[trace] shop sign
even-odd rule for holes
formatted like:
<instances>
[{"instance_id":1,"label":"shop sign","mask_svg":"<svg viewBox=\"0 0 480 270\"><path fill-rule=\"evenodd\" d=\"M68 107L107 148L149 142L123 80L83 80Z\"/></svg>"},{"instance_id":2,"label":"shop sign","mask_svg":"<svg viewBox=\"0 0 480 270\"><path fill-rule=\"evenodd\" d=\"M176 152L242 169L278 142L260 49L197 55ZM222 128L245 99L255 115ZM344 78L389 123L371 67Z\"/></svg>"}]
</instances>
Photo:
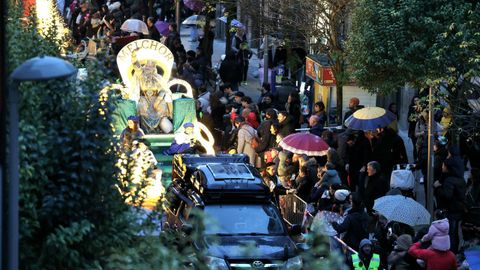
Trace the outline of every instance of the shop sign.
<instances>
[{"instance_id":1,"label":"shop sign","mask_svg":"<svg viewBox=\"0 0 480 270\"><path fill-rule=\"evenodd\" d=\"M308 57L306 59L306 75L310 78L317 82L318 84L328 86L335 85L336 83L333 72L331 67L322 66L322 65L312 59Z\"/></svg>"},{"instance_id":2,"label":"shop sign","mask_svg":"<svg viewBox=\"0 0 480 270\"><path fill-rule=\"evenodd\" d=\"M312 59L308 57L306 57L306 74L308 77L321 84L322 82L322 80L321 75L322 77L321 69L321 65Z\"/></svg>"},{"instance_id":3,"label":"shop sign","mask_svg":"<svg viewBox=\"0 0 480 270\"><path fill-rule=\"evenodd\" d=\"M331 67L322 67L322 83L320 84L328 86L335 85L336 83L336 81Z\"/></svg>"}]
</instances>

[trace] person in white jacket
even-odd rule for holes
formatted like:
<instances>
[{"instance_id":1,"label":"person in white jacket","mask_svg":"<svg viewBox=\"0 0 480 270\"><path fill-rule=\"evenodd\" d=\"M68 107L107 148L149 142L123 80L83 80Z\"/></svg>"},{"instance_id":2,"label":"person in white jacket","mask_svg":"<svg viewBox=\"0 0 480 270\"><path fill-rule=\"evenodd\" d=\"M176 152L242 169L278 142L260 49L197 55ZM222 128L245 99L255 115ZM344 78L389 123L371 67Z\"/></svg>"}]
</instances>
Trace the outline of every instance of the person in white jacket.
<instances>
[{"instance_id":1,"label":"person in white jacket","mask_svg":"<svg viewBox=\"0 0 480 270\"><path fill-rule=\"evenodd\" d=\"M256 156L256 150L252 147L251 142L253 137L257 136L257 131L252 127L246 123L244 117L239 116L236 117L234 122L235 126L238 130L237 141L237 153L243 153L249 157L249 163L253 166L255 166Z\"/></svg>"}]
</instances>

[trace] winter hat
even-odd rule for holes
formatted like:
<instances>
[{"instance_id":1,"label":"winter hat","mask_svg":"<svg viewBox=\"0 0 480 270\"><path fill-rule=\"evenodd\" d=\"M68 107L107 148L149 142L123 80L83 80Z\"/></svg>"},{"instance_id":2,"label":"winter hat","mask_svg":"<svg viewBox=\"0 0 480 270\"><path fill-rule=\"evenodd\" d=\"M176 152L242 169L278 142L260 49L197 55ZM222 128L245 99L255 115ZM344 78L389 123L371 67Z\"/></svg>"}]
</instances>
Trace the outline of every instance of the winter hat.
<instances>
[{"instance_id":1,"label":"winter hat","mask_svg":"<svg viewBox=\"0 0 480 270\"><path fill-rule=\"evenodd\" d=\"M369 245L372 246L372 242L368 239L364 239L362 240L361 241L359 247L360 251L365 245Z\"/></svg>"},{"instance_id":2,"label":"winter hat","mask_svg":"<svg viewBox=\"0 0 480 270\"><path fill-rule=\"evenodd\" d=\"M130 120L137 123L139 122L139 117L134 115L132 115L128 117L127 120Z\"/></svg>"},{"instance_id":3,"label":"winter hat","mask_svg":"<svg viewBox=\"0 0 480 270\"><path fill-rule=\"evenodd\" d=\"M340 190L336 190L334 194L335 199L342 202L345 201L350 194L351 193L347 190L343 189L338 189Z\"/></svg>"},{"instance_id":4,"label":"winter hat","mask_svg":"<svg viewBox=\"0 0 480 270\"><path fill-rule=\"evenodd\" d=\"M443 219L439 220L432 222L432 223L427 234L423 236L422 240L423 242L427 241L431 241L431 248L441 251L446 251L450 249L449 226L448 219Z\"/></svg>"},{"instance_id":5,"label":"winter hat","mask_svg":"<svg viewBox=\"0 0 480 270\"><path fill-rule=\"evenodd\" d=\"M194 124L190 122L186 122L188 123L183 124L183 126L185 129L190 127L193 128L194 126Z\"/></svg>"},{"instance_id":6,"label":"winter hat","mask_svg":"<svg viewBox=\"0 0 480 270\"><path fill-rule=\"evenodd\" d=\"M410 235L406 234L401 234L396 240L396 244L394 248L395 250L400 251L407 251L410 247L412 244L412 238Z\"/></svg>"}]
</instances>

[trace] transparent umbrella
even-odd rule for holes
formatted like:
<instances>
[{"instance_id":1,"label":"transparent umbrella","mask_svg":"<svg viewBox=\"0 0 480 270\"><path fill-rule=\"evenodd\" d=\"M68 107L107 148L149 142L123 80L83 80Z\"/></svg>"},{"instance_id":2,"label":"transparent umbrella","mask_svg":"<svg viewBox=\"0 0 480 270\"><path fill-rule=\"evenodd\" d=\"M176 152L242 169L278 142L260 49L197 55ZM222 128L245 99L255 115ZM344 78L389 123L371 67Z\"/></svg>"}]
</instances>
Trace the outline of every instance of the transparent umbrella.
<instances>
[{"instance_id":1,"label":"transparent umbrella","mask_svg":"<svg viewBox=\"0 0 480 270\"><path fill-rule=\"evenodd\" d=\"M120 29L123 31L128 32L134 32L141 33L145 35L148 35L149 33L147 25L142 21L137 19L127 19L122 25Z\"/></svg>"}]
</instances>

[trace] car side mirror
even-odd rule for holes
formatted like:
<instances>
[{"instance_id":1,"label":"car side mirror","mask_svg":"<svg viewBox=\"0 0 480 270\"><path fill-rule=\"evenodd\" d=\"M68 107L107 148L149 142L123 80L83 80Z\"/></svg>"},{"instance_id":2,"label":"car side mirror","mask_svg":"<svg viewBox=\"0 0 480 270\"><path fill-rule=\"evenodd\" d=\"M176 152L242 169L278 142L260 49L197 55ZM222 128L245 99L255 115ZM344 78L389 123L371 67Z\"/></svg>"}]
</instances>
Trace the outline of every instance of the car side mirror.
<instances>
[{"instance_id":1,"label":"car side mirror","mask_svg":"<svg viewBox=\"0 0 480 270\"><path fill-rule=\"evenodd\" d=\"M193 226L189 224L183 224L181 227L181 231L187 235L190 235L193 231Z\"/></svg>"},{"instance_id":2,"label":"car side mirror","mask_svg":"<svg viewBox=\"0 0 480 270\"><path fill-rule=\"evenodd\" d=\"M301 225L297 224L293 224L290 229L289 232L290 235L292 236L296 236L301 234L302 233L302 229Z\"/></svg>"}]
</instances>

